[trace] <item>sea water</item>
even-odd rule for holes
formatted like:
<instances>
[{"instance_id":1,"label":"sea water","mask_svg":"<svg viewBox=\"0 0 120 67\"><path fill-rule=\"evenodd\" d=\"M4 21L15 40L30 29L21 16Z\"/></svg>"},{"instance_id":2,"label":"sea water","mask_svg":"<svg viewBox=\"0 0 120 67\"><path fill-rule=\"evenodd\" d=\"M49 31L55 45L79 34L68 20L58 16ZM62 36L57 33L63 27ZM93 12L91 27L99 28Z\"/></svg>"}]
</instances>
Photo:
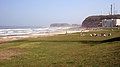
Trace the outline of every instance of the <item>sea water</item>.
<instances>
[{"instance_id":1,"label":"sea water","mask_svg":"<svg viewBox=\"0 0 120 67\"><path fill-rule=\"evenodd\" d=\"M0 29L0 36L18 36L31 35L35 35L33 34L38 35L44 35L52 33L52 34L55 33L57 34L62 33L62 34L66 33L66 30L69 34L70 31L75 32L77 32L78 30L78 32L82 30L78 28L64 27L45 27L43 28L13 28L9 29L11 28L7 29Z\"/></svg>"},{"instance_id":2,"label":"sea water","mask_svg":"<svg viewBox=\"0 0 120 67\"><path fill-rule=\"evenodd\" d=\"M55 28L46 27L44 28L25 28L21 29L23 28L12 29L14 28L10 29L0 29L0 36L4 36L13 35L22 35L35 34L41 34L48 33L52 32L59 31L63 30L64 28L57 27L59 28L55 27L57 28L53 27Z\"/></svg>"}]
</instances>

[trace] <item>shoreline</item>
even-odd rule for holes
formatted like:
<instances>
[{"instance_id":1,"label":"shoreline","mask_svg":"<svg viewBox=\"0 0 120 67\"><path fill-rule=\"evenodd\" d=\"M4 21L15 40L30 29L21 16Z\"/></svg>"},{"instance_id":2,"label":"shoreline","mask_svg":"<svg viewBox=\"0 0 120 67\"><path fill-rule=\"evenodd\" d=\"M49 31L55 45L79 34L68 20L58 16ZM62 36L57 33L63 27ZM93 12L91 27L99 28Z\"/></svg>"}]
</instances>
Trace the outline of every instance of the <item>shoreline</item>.
<instances>
[{"instance_id":1,"label":"shoreline","mask_svg":"<svg viewBox=\"0 0 120 67\"><path fill-rule=\"evenodd\" d=\"M59 31L55 32L43 33L42 34L40 33L29 34L23 35L15 35L1 36L0 39L0 44L4 43L5 42L16 40L18 40L26 38L31 38L44 37L53 36L61 34L66 34L66 31ZM67 31L68 35L69 34L80 32L83 32L83 30L79 30L81 31ZM84 30L84 32L88 32L90 30Z\"/></svg>"}]
</instances>

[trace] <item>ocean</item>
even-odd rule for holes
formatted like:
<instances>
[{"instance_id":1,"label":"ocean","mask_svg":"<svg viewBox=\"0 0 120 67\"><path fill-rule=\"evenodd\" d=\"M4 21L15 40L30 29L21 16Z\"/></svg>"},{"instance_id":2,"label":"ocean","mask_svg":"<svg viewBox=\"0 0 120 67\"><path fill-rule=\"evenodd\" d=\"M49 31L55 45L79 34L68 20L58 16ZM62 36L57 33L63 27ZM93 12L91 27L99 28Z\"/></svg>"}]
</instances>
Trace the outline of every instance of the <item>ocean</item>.
<instances>
[{"instance_id":1,"label":"ocean","mask_svg":"<svg viewBox=\"0 0 120 67\"><path fill-rule=\"evenodd\" d=\"M71 28L69 27L43 27L45 28L41 27L43 28L8 28L10 29L7 28L3 29L5 28L0 29L0 36L18 36L23 35L36 34L40 34L38 35L42 34L41 35L46 33L50 33L61 32L66 31L66 30Z\"/></svg>"}]
</instances>

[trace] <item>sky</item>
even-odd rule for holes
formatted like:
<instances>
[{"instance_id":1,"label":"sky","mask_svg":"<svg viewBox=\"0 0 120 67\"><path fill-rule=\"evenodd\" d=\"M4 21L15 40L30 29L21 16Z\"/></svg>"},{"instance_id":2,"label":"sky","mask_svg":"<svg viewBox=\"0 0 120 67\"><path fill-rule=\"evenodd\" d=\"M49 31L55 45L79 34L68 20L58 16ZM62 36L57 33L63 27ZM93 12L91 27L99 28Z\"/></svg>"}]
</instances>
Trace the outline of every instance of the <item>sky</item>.
<instances>
[{"instance_id":1,"label":"sky","mask_svg":"<svg viewBox=\"0 0 120 67\"><path fill-rule=\"evenodd\" d=\"M77 24L81 24L83 20L87 17L92 15L109 14L110 12L110 5L113 4L115 5L115 12L120 13L120 0L0 0L0 26L48 26L52 23L62 23Z\"/></svg>"}]
</instances>

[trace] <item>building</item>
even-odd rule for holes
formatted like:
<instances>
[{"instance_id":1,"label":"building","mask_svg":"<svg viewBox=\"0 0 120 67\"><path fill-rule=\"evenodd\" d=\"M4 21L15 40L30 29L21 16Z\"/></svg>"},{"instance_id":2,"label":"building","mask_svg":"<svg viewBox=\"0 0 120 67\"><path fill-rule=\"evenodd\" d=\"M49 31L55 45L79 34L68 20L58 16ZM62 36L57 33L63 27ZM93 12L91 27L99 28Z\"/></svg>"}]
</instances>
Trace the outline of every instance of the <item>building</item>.
<instances>
[{"instance_id":1,"label":"building","mask_svg":"<svg viewBox=\"0 0 120 67\"><path fill-rule=\"evenodd\" d=\"M120 19L106 19L102 20L102 27L113 27L120 26Z\"/></svg>"},{"instance_id":2,"label":"building","mask_svg":"<svg viewBox=\"0 0 120 67\"><path fill-rule=\"evenodd\" d=\"M102 20L102 27L116 27L116 20L114 19L106 19Z\"/></svg>"},{"instance_id":3,"label":"building","mask_svg":"<svg viewBox=\"0 0 120 67\"><path fill-rule=\"evenodd\" d=\"M120 19L116 19L116 26L120 26Z\"/></svg>"}]
</instances>

